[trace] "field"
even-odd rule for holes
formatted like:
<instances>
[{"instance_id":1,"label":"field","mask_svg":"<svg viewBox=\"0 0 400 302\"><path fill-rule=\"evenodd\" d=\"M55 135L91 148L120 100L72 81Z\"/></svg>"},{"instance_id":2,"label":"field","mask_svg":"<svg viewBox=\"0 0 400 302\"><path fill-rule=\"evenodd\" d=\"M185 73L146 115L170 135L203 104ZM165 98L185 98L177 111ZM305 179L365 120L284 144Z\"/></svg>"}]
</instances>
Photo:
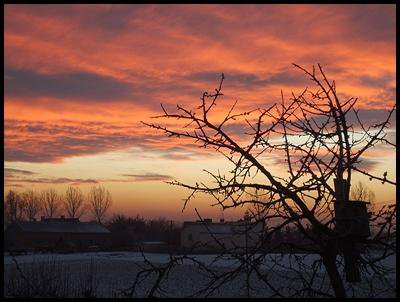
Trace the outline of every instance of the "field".
<instances>
[{"instance_id":1,"label":"field","mask_svg":"<svg viewBox=\"0 0 400 302\"><path fill-rule=\"evenodd\" d=\"M15 260L10 256L4 256L4 287L6 296L31 296L76 297L80 296L103 297L125 297L139 272L143 269L149 267L140 253L126 252L97 252L95 253L56 254L43 254L16 256ZM228 279L220 278L212 285L222 284L212 292L210 286L211 274L215 273L220 276L234 270L240 265L240 261L231 257L220 258L215 255L191 255L195 260L211 270L206 271L189 259L185 259L172 268L168 276L160 282L160 289L155 290L154 295L160 297L188 297L192 296L201 297L207 296L214 297L267 297L275 295L272 288L279 288L279 293L285 296L324 296L324 294L332 294L323 266L316 269L317 274L313 277L306 272L311 272L311 268L318 266L318 255L289 255L270 254L259 265L262 276L270 283L270 287L254 272L247 278L246 270L242 270ZM393 273L387 277L390 282L386 283L372 274L368 274L368 279L353 287L347 284L349 295L359 297L395 297L395 255L385 260L385 265L393 269ZM133 298L147 296L157 278L157 274L153 272L140 284L132 294ZM158 267L165 267L170 260L168 254L145 254L146 259ZM313 279L313 287L321 292L298 292L303 285ZM301 269L305 280L299 279L297 272ZM374 285L371 291L370 283ZM301 259L302 266L298 264Z\"/></svg>"}]
</instances>

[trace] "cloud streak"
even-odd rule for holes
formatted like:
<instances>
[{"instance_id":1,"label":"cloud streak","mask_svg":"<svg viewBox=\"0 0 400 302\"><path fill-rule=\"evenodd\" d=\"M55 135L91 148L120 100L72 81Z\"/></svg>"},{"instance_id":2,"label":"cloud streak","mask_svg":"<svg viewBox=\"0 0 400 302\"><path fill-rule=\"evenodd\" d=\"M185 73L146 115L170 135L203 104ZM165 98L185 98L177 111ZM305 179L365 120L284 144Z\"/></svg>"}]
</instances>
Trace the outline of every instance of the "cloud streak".
<instances>
[{"instance_id":1,"label":"cloud streak","mask_svg":"<svg viewBox=\"0 0 400 302\"><path fill-rule=\"evenodd\" d=\"M190 160L203 159L210 155L209 151L200 148L188 139L170 139L159 132L149 132L147 128L139 123L122 123L118 124L103 122L80 122L64 120L56 122L38 121L33 122L25 120L5 119L4 124L5 128L4 135L5 144L4 149L4 159L8 162L62 162L67 158L97 154L115 151L127 151L134 147L139 149L138 156L155 159L174 160ZM244 143L250 140L253 136L245 134L252 131L244 120L240 120L224 125L225 132ZM372 125L385 119L387 115L387 110L373 110L359 109L359 116L361 121L365 122L364 126ZM360 130L354 113L350 112L348 123L354 124L355 130ZM29 171L21 172L7 168L4 173L30 173ZM396 115L394 114L390 122L392 126L396 124ZM171 127L179 127L177 124Z\"/></svg>"},{"instance_id":2,"label":"cloud streak","mask_svg":"<svg viewBox=\"0 0 400 302\"><path fill-rule=\"evenodd\" d=\"M33 174L38 174L29 171L17 169L7 168L5 171L5 179L4 177L5 186L14 187L25 187L32 184L36 185L40 184L53 185L79 185L107 183L128 183L139 182L162 181L167 181L175 179L171 176L152 172L147 172L139 174L121 174L122 178L80 178L58 177L34 177Z\"/></svg>"},{"instance_id":3,"label":"cloud streak","mask_svg":"<svg viewBox=\"0 0 400 302\"><path fill-rule=\"evenodd\" d=\"M147 172L149 173L141 174L122 174L122 176L132 178L132 180L136 182L146 181L170 181L174 179L172 176Z\"/></svg>"},{"instance_id":4,"label":"cloud streak","mask_svg":"<svg viewBox=\"0 0 400 302\"><path fill-rule=\"evenodd\" d=\"M5 95L10 97L21 96L26 98L45 97L49 97L61 99L79 99L85 101L105 102L111 100L132 98L134 91L140 89L129 83L119 81L109 77L87 72L63 73L49 75L43 74L28 70L20 70L9 68L5 69Z\"/></svg>"},{"instance_id":5,"label":"cloud streak","mask_svg":"<svg viewBox=\"0 0 400 302\"><path fill-rule=\"evenodd\" d=\"M4 170L4 176L7 177L12 177L21 175L25 176L28 175L32 175L36 174L35 172L26 170L11 168L5 167Z\"/></svg>"}]
</instances>

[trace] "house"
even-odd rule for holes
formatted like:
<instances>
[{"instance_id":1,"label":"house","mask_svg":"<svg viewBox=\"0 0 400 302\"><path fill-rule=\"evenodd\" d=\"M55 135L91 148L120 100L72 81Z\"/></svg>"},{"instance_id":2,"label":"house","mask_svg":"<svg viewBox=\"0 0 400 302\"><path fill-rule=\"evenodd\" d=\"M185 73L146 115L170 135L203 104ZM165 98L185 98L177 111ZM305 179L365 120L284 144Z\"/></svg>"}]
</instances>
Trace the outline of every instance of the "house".
<instances>
[{"instance_id":1,"label":"house","mask_svg":"<svg viewBox=\"0 0 400 302\"><path fill-rule=\"evenodd\" d=\"M40 221L18 221L13 223L8 226L4 233L5 237L4 241L6 249L10 251L16 250L59 251L89 250L95 246L102 248L109 246L110 242L111 232L102 225L96 222L82 222L77 218L64 218L62 215L61 218L46 218L42 217Z\"/></svg>"},{"instance_id":2,"label":"house","mask_svg":"<svg viewBox=\"0 0 400 302\"><path fill-rule=\"evenodd\" d=\"M264 226L263 222L252 222L249 220L242 220L235 222L226 222L222 220L217 223L213 223L211 219L205 219L201 221L192 222L188 221L184 222L183 228L181 234L181 248L185 251L209 251L211 252L225 250L229 250L233 252L241 252L256 247L263 233Z\"/></svg>"}]
</instances>

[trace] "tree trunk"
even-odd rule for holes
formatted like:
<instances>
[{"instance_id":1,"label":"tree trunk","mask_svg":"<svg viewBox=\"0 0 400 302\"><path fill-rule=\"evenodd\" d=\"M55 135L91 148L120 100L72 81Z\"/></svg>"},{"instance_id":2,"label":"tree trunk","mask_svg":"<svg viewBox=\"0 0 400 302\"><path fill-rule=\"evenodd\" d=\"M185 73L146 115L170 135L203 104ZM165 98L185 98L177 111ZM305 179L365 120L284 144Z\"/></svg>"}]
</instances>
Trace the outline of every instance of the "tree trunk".
<instances>
[{"instance_id":1,"label":"tree trunk","mask_svg":"<svg viewBox=\"0 0 400 302\"><path fill-rule=\"evenodd\" d=\"M346 292L343 283L343 281L338 271L336 264L336 255L330 252L327 253L322 255L322 259L325 267L329 276L331 284L333 288L336 297L339 298L347 298Z\"/></svg>"},{"instance_id":2,"label":"tree trunk","mask_svg":"<svg viewBox=\"0 0 400 302\"><path fill-rule=\"evenodd\" d=\"M346 277L346 281L351 283L360 282L361 280L360 271L358 265L357 260L359 257L354 245L354 241L352 241L348 240L344 242L343 252L345 267Z\"/></svg>"}]
</instances>

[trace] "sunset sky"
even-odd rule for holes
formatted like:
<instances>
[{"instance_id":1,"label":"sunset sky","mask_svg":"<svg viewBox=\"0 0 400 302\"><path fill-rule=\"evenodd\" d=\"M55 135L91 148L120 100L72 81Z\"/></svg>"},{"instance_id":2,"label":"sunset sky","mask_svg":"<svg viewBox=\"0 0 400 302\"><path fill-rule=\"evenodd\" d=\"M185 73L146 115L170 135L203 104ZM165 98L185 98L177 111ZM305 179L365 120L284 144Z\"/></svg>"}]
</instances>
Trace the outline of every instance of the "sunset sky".
<instances>
[{"instance_id":1,"label":"sunset sky","mask_svg":"<svg viewBox=\"0 0 400 302\"><path fill-rule=\"evenodd\" d=\"M183 200L190 191L166 184L162 181L174 179L190 184L208 178L201 170L228 170L226 159L212 152L205 152L194 146L192 141L172 139L141 124L161 112L160 103L171 107L179 104L192 108L198 105L203 91L213 91L219 82L221 73L225 73L223 107L238 100L238 111L268 106L280 100L281 88L286 97L309 86L309 80L290 64L295 63L308 68L319 62L343 95L359 97L360 116L370 121L382 119L396 100L396 54L396 5L63 5L9 5L5 6L4 54L4 155L5 191L13 188L19 191L52 187L63 193L69 185L78 185L86 193L93 184L102 184L111 192L114 202L110 212L155 217L161 216L180 221L196 218L194 206L205 216L217 219L222 215L219 210L211 207L209 198L201 195L181 214ZM369 169L378 173L388 171L388 178L395 180L395 151L380 147L368 157ZM377 202L394 202L396 187L368 181L368 186L375 191ZM225 212L225 219L235 219L242 215L243 209ZM395 122L388 131L393 141L395 136Z\"/></svg>"}]
</instances>

